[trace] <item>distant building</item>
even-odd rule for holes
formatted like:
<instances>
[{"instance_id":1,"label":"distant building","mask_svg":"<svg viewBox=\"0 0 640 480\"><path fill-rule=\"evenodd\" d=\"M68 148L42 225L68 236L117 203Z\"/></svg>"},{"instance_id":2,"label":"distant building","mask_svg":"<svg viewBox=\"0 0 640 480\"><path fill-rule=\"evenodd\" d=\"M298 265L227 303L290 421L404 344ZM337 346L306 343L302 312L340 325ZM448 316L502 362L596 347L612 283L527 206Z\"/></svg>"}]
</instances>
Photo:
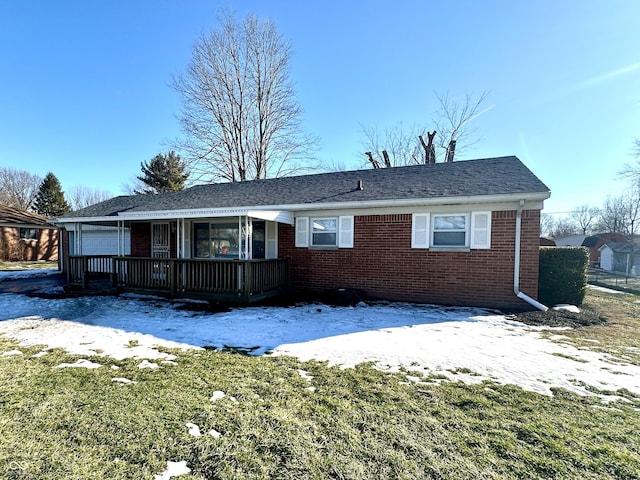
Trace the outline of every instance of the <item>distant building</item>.
<instances>
[{"instance_id":1,"label":"distant building","mask_svg":"<svg viewBox=\"0 0 640 480\"><path fill-rule=\"evenodd\" d=\"M0 261L31 261L44 260L53 261L58 260L59 239L57 227L49 223L47 218L35 213L19 210L11 207L0 205Z\"/></svg>"}]
</instances>

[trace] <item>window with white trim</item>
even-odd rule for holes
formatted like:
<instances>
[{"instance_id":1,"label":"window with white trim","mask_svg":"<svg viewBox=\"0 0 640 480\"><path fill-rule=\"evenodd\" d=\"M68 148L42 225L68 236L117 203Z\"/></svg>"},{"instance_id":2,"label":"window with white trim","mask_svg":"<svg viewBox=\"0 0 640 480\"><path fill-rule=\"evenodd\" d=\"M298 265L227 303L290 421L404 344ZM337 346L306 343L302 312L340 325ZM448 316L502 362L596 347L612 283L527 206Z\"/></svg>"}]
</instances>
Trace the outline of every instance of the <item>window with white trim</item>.
<instances>
[{"instance_id":1,"label":"window with white trim","mask_svg":"<svg viewBox=\"0 0 640 480\"><path fill-rule=\"evenodd\" d=\"M456 249L462 248L479 249L489 249L491 244L491 212L485 211L483 212L455 213L443 214L415 213L412 217L412 239L411 248L425 249L432 248L445 249L449 248Z\"/></svg>"},{"instance_id":2,"label":"window with white trim","mask_svg":"<svg viewBox=\"0 0 640 480\"><path fill-rule=\"evenodd\" d=\"M354 216L337 216L335 217L296 217L295 226L295 247L353 248L354 234Z\"/></svg>"},{"instance_id":3,"label":"window with white trim","mask_svg":"<svg viewBox=\"0 0 640 480\"><path fill-rule=\"evenodd\" d=\"M468 215L464 214L446 214L448 215L435 214L433 217L433 226L431 234L431 245L435 247L463 247L468 246Z\"/></svg>"},{"instance_id":4,"label":"window with white trim","mask_svg":"<svg viewBox=\"0 0 640 480\"><path fill-rule=\"evenodd\" d=\"M311 246L337 246L338 230L338 220L335 216L331 218L311 218Z\"/></svg>"}]
</instances>

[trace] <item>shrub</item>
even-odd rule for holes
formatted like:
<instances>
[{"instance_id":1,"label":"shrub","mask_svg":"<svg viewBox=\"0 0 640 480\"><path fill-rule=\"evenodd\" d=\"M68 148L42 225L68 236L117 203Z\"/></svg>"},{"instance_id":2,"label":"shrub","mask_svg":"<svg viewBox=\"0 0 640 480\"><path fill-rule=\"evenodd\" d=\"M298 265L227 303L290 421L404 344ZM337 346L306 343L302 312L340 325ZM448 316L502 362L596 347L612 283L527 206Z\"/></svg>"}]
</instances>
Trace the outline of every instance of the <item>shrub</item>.
<instances>
[{"instance_id":1,"label":"shrub","mask_svg":"<svg viewBox=\"0 0 640 480\"><path fill-rule=\"evenodd\" d=\"M578 305L582 304L586 293L587 273L589 258L589 250L585 247L540 247L538 295L541 302L547 305L556 305L562 303Z\"/></svg>"}]
</instances>

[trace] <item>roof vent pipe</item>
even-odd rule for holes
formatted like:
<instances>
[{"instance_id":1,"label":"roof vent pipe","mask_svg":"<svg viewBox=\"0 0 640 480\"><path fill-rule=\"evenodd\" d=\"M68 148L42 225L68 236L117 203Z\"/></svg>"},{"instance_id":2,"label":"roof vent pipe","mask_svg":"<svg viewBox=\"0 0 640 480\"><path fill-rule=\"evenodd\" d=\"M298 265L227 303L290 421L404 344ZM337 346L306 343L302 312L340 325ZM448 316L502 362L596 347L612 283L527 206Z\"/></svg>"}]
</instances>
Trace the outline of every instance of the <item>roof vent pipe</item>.
<instances>
[{"instance_id":1,"label":"roof vent pipe","mask_svg":"<svg viewBox=\"0 0 640 480\"><path fill-rule=\"evenodd\" d=\"M357 190L363 190L363 182L362 180L358 180L357 186Z\"/></svg>"}]
</instances>

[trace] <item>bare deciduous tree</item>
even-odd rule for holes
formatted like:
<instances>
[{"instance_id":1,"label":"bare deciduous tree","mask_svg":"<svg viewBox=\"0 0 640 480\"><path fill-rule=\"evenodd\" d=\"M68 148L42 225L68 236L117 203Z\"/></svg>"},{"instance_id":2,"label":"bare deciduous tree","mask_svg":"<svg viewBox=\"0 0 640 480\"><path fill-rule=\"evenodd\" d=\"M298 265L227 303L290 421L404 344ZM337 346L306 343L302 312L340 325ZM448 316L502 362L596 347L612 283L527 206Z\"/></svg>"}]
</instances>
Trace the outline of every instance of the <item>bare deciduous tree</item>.
<instances>
[{"instance_id":1,"label":"bare deciduous tree","mask_svg":"<svg viewBox=\"0 0 640 480\"><path fill-rule=\"evenodd\" d=\"M621 170L618 172L620 176L627 178L634 183L640 183L640 139L635 139L634 142L631 153L636 159L635 163L626 162Z\"/></svg>"},{"instance_id":2,"label":"bare deciduous tree","mask_svg":"<svg viewBox=\"0 0 640 480\"><path fill-rule=\"evenodd\" d=\"M553 221L553 216L547 213L542 213L540 219L540 237L551 237L551 232L553 225L554 219Z\"/></svg>"},{"instance_id":3,"label":"bare deciduous tree","mask_svg":"<svg viewBox=\"0 0 640 480\"><path fill-rule=\"evenodd\" d=\"M599 215L599 209L592 207L588 205L582 205L572 210L570 215L573 220L577 225L582 233L585 235L592 232L592 231L595 226L597 219Z\"/></svg>"},{"instance_id":4,"label":"bare deciduous tree","mask_svg":"<svg viewBox=\"0 0 640 480\"><path fill-rule=\"evenodd\" d=\"M552 238L559 238L574 235L579 233L578 228L574 221L570 218L565 217L561 217L554 221L550 232Z\"/></svg>"},{"instance_id":5,"label":"bare deciduous tree","mask_svg":"<svg viewBox=\"0 0 640 480\"><path fill-rule=\"evenodd\" d=\"M309 159L315 146L315 140L303 134L300 126L301 110L296 100L290 74L291 46L281 35L273 22L249 15L239 23L231 13L221 19L219 27L200 37L194 46L191 60L184 74L174 78L172 86L178 93L182 102L180 120L186 139L177 142L177 149L184 153L193 180L217 181L240 181L287 175L301 168L298 162Z\"/></svg>"},{"instance_id":6,"label":"bare deciduous tree","mask_svg":"<svg viewBox=\"0 0 640 480\"><path fill-rule=\"evenodd\" d=\"M609 196L605 201L598 217L598 230L603 233L616 233L626 235L628 230L629 221L628 216L628 209L625 205L625 200L624 196L614 197Z\"/></svg>"},{"instance_id":7,"label":"bare deciduous tree","mask_svg":"<svg viewBox=\"0 0 640 480\"><path fill-rule=\"evenodd\" d=\"M40 176L32 174L26 171L9 168L0 168L0 204L26 211L32 209L37 194L40 186L43 180Z\"/></svg>"},{"instance_id":8,"label":"bare deciduous tree","mask_svg":"<svg viewBox=\"0 0 640 480\"><path fill-rule=\"evenodd\" d=\"M483 107L489 93L485 91L476 97L468 93L462 100L455 99L448 94L435 94L439 104L439 108L435 115L435 119L431 126L436 128L431 133L428 126L414 126L407 129L400 124L381 133L375 126L361 127L364 138L362 144L366 149L367 164L376 168L384 166L384 162L380 161L386 151L390 158L390 166L396 166L429 163L434 163L439 159L443 161L453 161L456 155L464 152L480 141L472 136L476 131L472 127L471 122L494 106Z\"/></svg>"},{"instance_id":9,"label":"bare deciduous tree","mask_svg":"<svg viewBox=\"0 0 640 480\"><path fill-rule=\"evenodd\" d=\"M78 210L98 203L104 201L113 197L113 194L107 190L94 189L82 186L76 186L69 189L66 193L68 197L68 200L71 206L72 210Z\"/></svg>"},{"instance_id":10,"label":"bare deciduous tree","mask_svg":"<svg viewBox=\"0 0 640 480\"><path fill-rule=\"evenodd\" d=\"M416 141L421 132L415 126L409 130L405 129L402 122L392 128L388 129L381 133L375 125L367 126L361 126L362 133L364 136L363 146L368 150L365 154L370 166L377 168L388 166L398 166L425 163L421 157L420 144ZM385 156L385 152L389 159L386 166L384 160Z\"/></svg>"}]
</instances>

